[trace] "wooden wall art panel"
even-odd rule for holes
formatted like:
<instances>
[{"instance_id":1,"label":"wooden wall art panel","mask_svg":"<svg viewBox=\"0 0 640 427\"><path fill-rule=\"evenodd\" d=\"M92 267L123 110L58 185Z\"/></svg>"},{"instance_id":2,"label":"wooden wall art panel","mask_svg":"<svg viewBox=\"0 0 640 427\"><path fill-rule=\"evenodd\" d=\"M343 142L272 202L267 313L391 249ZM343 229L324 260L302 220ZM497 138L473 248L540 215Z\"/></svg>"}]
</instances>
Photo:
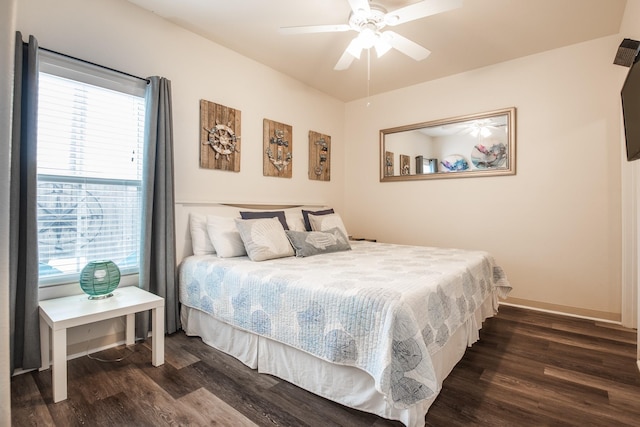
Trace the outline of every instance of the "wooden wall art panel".
<instances>
[{"instance_id":1,"label":"wooden wall art panel","mask_svg":"<svg viewBox=\"0 0 640 427\"><path fill-rule=\"evenodd\" d=\"M200 100L200 166L204 168L240 172L240 144L241 122L241 111L204 100Z\"/></svg>"},{"instance_id":2,"label":"wooden wall art panel","mask_svg":"<svg viewBox=\"0 0 640 427\"><path fill-rule=\"evenodd\" d=\"M394 173L394 153L390 151L385 151L385 173L383 173L387 176L392 176Z\"/></svg>"},{"instance_id":3,"label":"wooden wall art panel","mask_svg":"<svg viewBox=\"0 0 640 427\"><path fill-rule=\"evenodd\" d=\"M292 178L292 126L276 122L268 119L264 119L263 124L263 175L266 176Z\"/></svg>"},{"instance_id":4,"label":"wooden wall art panel","mask_svg":"<svg viewBox=\"0 0 640 427\"><path fill-rule=\"evenodd\" d=\"M410 156L406 155L401 155L399 156L400 160L400 174L403 175L409 175L410 173L410 162L411 164Z\"/></svg>"},{"instance_id":5,"label":"wooden wall art panel","mask_svg":"<svg viewBox=\"0 0 640 427\"><path fill-rule=\"evenodd\" d=\"M331 137L314 131L309 131L309 180L330 181L331 148Z\"/></svg>"}]
</instances>

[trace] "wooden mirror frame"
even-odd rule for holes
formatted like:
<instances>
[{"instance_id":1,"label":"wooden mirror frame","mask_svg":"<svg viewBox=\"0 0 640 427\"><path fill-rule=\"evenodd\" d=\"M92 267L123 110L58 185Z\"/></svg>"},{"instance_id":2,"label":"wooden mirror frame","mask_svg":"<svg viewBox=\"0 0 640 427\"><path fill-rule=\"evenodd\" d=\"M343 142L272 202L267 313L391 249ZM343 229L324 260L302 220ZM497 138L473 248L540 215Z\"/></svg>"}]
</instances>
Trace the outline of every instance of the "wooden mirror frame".
<instances>
[{"instance_id":1,"label":"wooden mirror frame","mask_svg":"<svg viewBox=\"0 0 640 427\"><path fill-rule=\"evenodd\" d=\"M512 107L493 111L419 123L380 130L380 182L386 182L437 179L492 176L515 174L516 134L516 108ZM409 148L400 148L406 152L398 152L396 145L403 141L386 141L397 134L400 138L410 136L410 132L417 131L433 133L447 129L452 132L457 128L456 133L432 137L425 134L425 138L440 139L439 141L424 141L428 143L438 143L441 150L447 143L468 148L466 152L448 154L444 159L434 158L424 158L432 161L430 164L433 169L433 160L438 166L437 171L417 172L416 151ZM443 161L454 155L461 162L462 168L466 163L467 169L450 171L439 171L440 167L445 169ZM480 130L493 128L487 136L472 136L472 131L466 131L467 136L459 136L465 127ZM485 152L482 139L489 148L490 155L481 153L478 148ZM496 157L490 149L503 150ZM506 127L506 133L501 133L501 127ZM412 164L416 172L411 173ZM451 140L457 137L461 142Z\"/></svg>"}]
</instances>

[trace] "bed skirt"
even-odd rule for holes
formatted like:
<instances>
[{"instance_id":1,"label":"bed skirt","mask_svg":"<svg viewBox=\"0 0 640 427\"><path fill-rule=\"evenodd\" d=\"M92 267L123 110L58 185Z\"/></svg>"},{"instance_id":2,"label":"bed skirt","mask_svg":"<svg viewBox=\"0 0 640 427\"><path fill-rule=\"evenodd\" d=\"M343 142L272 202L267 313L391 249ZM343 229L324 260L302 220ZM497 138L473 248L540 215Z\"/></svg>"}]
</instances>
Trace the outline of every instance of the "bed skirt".
<instances>
[{"instance_id":1,"label":"bed skirt","mask_svg":"<svg viewBox=\"0 0 640 427\"><path fill-rule=\"evenodd\" d=\"M396 408L386 400L385 396L375 389L373 378L366 372L356 367L333 364L318 358L308 353L285 344L236 328L218 320L206 313L183 305L181 311L182 328L188 336L200 336L204 343L236 358L249 367L261 373L270 374L287 381L315 394L349 407L378 415L386 419L397 420L409 427L420 427L425 425L425 415L437 396L405 409ZM463 326L456 331L442 348L431 356L440 389L444 380L463 356L467 348L479 339L479 331L485 319L493 316L497 311L497 300L495 295L490 294Z\"/></svg>"}]
</instances>

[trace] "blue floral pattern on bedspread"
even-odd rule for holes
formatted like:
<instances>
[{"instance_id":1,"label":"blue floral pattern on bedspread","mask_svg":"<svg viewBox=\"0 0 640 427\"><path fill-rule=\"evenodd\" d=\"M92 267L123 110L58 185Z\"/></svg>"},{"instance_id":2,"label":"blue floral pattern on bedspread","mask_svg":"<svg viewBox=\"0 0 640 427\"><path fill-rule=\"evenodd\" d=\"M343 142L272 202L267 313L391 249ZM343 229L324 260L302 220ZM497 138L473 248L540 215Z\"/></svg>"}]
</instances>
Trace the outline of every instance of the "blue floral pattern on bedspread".
<instances>
[{"instance_id":1,"label":"blue floral pattern on bedspread","mask_svg":"<svg viewBox=\"0 0 640 427\"><path fill-rule=\"evenodd\" d=\"M182 304L208 313L220 320L235 326L292 346L334 363L359 367L373 376L377 390L391 398L395 407L406 408L439 392L431 357L488 297L506 296L511 288L501 268L495 265L492 257L487 252L396 245L365 242L352 242L352 250L303 258L291 257L253 263L247 257L219 258L212 256L196 256L185 259L180 267L180 299Z\"/></svg>"}]
</instances>

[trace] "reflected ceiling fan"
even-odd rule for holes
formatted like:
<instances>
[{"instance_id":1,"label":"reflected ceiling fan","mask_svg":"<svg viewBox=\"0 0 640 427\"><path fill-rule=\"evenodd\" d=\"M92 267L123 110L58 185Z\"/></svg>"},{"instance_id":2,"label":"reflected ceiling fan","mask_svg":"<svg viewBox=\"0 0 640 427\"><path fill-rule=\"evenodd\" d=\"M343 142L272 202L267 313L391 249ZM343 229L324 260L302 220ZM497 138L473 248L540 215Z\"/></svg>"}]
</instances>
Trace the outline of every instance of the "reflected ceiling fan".
<instances>
[{"instance_id":1,"label":"reflected ceiling fan","mask_svg":"<svg viewBox=\"0 0 640 427\"><path fill-rule=\"evenodd\" d=\"M431 52L427 49L391 30L382 30L388 26L392 27L404 23L458 8L462 6L462 0L425 0L388 12L384 7L371 3L367 0L347 0L352 10L347 24L281 27L280 29L281 34L291 34L356 31L358 35L352 40L334 67L335 70L345 70L350 66L354 59L359 59L363 49L375 48L378 58L393 48L418 61L425 59Z\"/></svg>"},{"instance_id":2,"label":"reflected ceiling fan","mask_svg":"<svg viewBox=\"0 0 640 427\"><path fill-rule=\"evenodd\" d=\"M474 137L480 137L484 138L493 135L491 134L503 127L505 132L507 129L506 116L498 116L482 119L477 119L444 125L440 127L442 131L452 134L465 133L469 134Z\"/></svg>"}]
</instances>

